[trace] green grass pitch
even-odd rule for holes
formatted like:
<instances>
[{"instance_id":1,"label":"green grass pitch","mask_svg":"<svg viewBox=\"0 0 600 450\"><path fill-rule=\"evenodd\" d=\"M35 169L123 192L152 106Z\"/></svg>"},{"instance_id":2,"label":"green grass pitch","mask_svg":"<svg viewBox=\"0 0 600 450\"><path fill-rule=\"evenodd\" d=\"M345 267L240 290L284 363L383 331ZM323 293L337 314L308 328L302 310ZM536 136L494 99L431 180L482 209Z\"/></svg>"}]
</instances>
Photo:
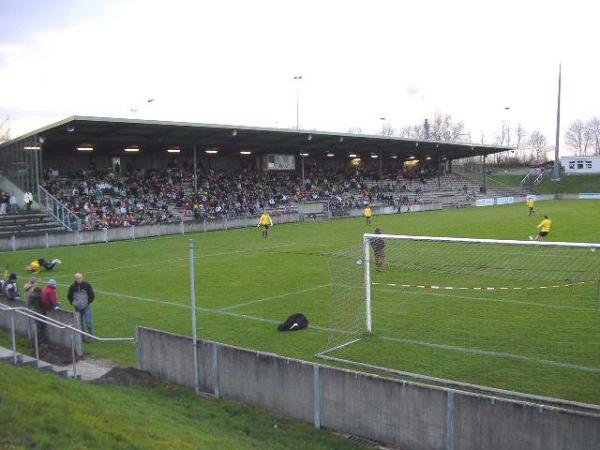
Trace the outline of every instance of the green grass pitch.
<instances>
[{"instance_id":1,"label":"green grass pitch","mask_svg":"<svg viewBox=\"0 0 600 450\"><path fill-rule=\"evenodd\" d=\"M17 269L22 285L26 278L23 268L32 258L60 258L64 262L56 272L43 274L44 281L51 275L60 283L59 296L65 309L71 308L66 300L66 290L75 271L82 271L98 292L93 311L97 335L109 337L133 335L136 324L191 335L189 290L188 239L195 239L197 247L196 277L199 337L313 361L314 355L327 347L330 318L330 280L327 254L361 244L362 234L379 225L385 233L521 240L534 233L543 213L550 215L555 223L549 241L600 242L600 205L593 201L557 201L537 203L537 216L528 217L524 204L497 207L439 211L376 217L370 229L361 218L274 226L266 240L256 228L66 248L32 250L0 255L0 265ZM590 403L600 404L600 315L595 310L598 300L595 285L553 292L507 293L495 298L493 293L450 293L405 291L374 287L374 335L338 352L335 356L421 374L499 388ZM92 344L86 344L87 353L129 364L136 362L133 344ZM304 312L312 323L308 330L297 333L278 333L275 326L292 313ZM477 284L477 280L456 276L447 282Z\"/></svg>"}]
</instances>

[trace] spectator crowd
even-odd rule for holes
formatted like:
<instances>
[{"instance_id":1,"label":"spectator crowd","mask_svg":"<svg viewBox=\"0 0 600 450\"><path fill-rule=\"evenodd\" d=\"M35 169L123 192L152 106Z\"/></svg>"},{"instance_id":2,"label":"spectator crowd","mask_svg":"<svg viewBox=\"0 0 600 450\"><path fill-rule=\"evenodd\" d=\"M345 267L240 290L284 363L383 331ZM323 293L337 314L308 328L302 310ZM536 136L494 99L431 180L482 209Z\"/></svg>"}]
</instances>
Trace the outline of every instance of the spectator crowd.
<instances>
[{"instance_id":1,"label":"spectator crowd","mask_svg":"<svg viewBox=\"0 0 600 450\"><path fill-rule=\"evenodd\" d=\"M266 210L288 210L298 203L309 201L328 202L332 208L360 208L369 203L378 202L392 206L399 200L388 192L408 192L407 185L402 185L398 180L411 180L415 177L400 171L389 171L384 174L385 182L379 182L376 172L368 172L359 168L336 170L314 167L307 167L303 181L296 171L261 171L240 168L225 170L207 169L198 172L197 194L194 189L193 172L186 166L179 168L170 165L163 170L134 168L106 170L92 168L60 177L58 170L49 170L46 175L44 187L82 221L82 230L95 230L107 228L174 223L186 218L198 220L223 216L255 216ZM420 173L418 177L423 184L431 173Z\"/></svg>"}]
</instances>

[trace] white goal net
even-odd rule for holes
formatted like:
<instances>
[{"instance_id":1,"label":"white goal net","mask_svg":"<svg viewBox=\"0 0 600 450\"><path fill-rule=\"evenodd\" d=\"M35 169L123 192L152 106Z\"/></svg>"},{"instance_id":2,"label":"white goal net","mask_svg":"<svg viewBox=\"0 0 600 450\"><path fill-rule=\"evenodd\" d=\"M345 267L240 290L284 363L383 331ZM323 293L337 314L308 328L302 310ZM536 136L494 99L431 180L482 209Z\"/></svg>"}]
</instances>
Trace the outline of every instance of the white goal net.
<instances>
[{"instance_id":1,"label":"white goal net","mask_svg":"<svg viewBox=\"0 0 600 450\"><path fill-rule=\"evenodd\" d=\"M331 322L327 349L319 355L367 366L420 374L430 377L539 393L547 392L540 385L556 383L572 374L590 376L600 383L600 321L599 306L600 244L520 241L371 234L365 234L363 245L330 255L331 293Z\"/></svg>"}]
</instances>

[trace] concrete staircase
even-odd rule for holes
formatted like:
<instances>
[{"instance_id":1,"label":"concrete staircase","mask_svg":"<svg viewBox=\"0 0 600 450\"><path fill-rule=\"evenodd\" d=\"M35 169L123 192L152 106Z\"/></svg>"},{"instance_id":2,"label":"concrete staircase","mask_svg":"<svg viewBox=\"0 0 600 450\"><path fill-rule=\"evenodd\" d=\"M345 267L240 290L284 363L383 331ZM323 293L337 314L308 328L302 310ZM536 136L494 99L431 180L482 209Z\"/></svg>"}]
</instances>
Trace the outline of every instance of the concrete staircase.
<instances>
[{"instance_id":1,"label":"concrete staircase","mask_svg":"<svg viewBox=\"0 0 600 450\"><path fill-rule=\"evenodd\" d=\"M38 236L47 233L54 233L66 231L65 227L50 217L40 212L32 212L30 213L22 213L11 215L0 216L0 238L9 238L13 236L18 237Z\"/></svg>"},{"instance_id":2,"label":"concrete staircase","mask_svg":"<svg viewBox=\"0 0 600 450\"><path fill-rule=\"evenodd\" d=\"M54 365L17 352L16 355L16 364L18 365L35 368L42 371L49 372L64 378L70 378L81 379L80 373L73 377L73 370L67 368ZM14 356L12 350L0 347L0 362L5 362L14 363Z\"/></svg>"}]
</instances>

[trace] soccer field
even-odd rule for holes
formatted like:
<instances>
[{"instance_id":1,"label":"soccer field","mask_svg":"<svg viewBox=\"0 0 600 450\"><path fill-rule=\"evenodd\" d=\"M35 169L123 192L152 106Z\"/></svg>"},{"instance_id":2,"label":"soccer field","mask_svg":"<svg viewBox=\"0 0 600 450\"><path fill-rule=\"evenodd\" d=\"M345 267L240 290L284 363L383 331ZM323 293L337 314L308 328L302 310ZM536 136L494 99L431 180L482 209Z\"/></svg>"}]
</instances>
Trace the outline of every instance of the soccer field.
<instances>
[{"instance_id":1,"label":"soccer field","mask_svg":"<svg viewBox=\"0 0 600 450\"><path fill-rule=\"evenodd\" d=\"M558 201L537 203L538 214L529 218L525 205L439 211L376 217L372 227L367 227L361 218L274 226L266 240L256 228L75 247L34 250L0 255L0 265L16 268L23 283L27 274L22 269L32 258L61 258L64 264L52 275L60 283L59 297L67 310L66 291L74 272L82 271L98 293L93 312L98 336L132 336L136 324L191 335L189 287L188 238L197 241L196 277L199 337L308 360L327 347L331 324L329 254L361 245L363 234L380 226L386 234L401 234L523 240L533 233L543 214L549 214L555 224L548 241L600 242L600 206L594 201ZM397 274L386 272L373 279L373 335L335 353L343 358L429 376L589 403L600 404L600 317L596 310L598 299L597 285L590 283L572 288L496 293L402 289L386 286ZM132 344L92 344L86 344L87 353L133 365L136 352ZM296 333L278 333L275 326L296 311L305 313L311 322L308 330ZM435 282L473 287L486 281L472 274L453 274Z\"/></svg>"}]
</instances>

